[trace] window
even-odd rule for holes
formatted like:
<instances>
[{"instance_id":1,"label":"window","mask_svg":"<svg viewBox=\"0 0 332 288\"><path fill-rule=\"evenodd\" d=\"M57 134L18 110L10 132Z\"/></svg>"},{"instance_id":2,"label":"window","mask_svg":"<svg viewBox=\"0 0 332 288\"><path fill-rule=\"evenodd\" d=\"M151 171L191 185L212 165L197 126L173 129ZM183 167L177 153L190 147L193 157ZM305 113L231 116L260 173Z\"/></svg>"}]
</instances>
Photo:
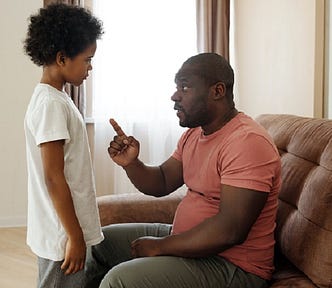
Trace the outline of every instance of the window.
<instances>
[{"instance_id":1,"label":"window","mask_svg":"<svg viewBox=\"0 0 332 288\"><path fill-rule=\"evenodd\" d=\"M119 182L129 182L125 175L121 181L123 171L114 167L113 163L109 164L101 163L106 161L111 162L107 156L107 147L114 134L108 123L109 118L115 118L126 133L135 137L141 142L141 148L140 159L151 164L158 164L167 159L173 151L179 136L184 130L180 127L170 98L175 90L174 76L184 61L192 55L197 54L196 41L196 21L195 0L140 0L113 1L105 0L95 0L93 9L94 14L103 21L105 33L102 39L98 44L96 55L93 61L93 117L96 121L94 151L97 188L104 190L110 189L117 193L125 187ZM109 183L111 169L115 171L111 181L114 183ZM105 165L110 167L105 170ZM110 190L104 193L112 193Z\"/></svg>"},{"instance_id":2,"label":"window","mask_svg":"<svg viewBox=\"0 0 332 288\"><path fill-rule=\"evenodd\" d=\"M120 1L96 0L94 6L94 12L103 21L105 32L102 39L98 44L98 48L94 63L93 81L94 91L94 109L93 114L96 118L113 116L120 119L131 117L135 119L150 115L154 111L160 116L160 110L168 114L172 103L169 98L174 89L174 74L185 59L196 53L195 0L170 0L166 1L154 0L145 0L141 1L133 0Z\"/></svg>"}]
</instances>

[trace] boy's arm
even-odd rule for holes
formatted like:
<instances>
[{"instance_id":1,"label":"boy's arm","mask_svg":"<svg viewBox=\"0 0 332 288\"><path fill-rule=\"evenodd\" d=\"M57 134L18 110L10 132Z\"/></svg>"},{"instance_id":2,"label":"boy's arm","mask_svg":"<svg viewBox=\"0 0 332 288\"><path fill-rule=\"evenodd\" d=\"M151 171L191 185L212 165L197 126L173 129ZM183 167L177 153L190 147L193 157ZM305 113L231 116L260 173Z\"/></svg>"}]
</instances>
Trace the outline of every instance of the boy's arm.
<instances>
[{"instance_id":1,"label":"boy's arm","mask_svg":"<svg viewBox=\"0 0 332 288\"><path fill-rule=\"evenodd\" d=\"M64 152L63 150L64 140L57 141L54 141L41 144L41 153L43 165L45 182L50 196L58 216L68 236L68 240L66 245L65 258L61 267L65 272L65 274L71 274L83 269L86 255L86 246L81 228L75 212L70 190L64 175Z\"/></svg>"}]
</instances>

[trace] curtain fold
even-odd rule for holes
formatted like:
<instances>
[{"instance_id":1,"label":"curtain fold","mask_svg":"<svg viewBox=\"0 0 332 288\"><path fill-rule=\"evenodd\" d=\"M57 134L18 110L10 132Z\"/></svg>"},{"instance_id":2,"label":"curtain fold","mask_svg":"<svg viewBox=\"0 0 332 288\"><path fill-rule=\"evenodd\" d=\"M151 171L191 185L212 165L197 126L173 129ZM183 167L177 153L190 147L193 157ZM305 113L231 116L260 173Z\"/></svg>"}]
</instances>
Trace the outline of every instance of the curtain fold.
<instances>
[{"instance_id":1,"label":"curtain fold","mask_svg":"<svg viewBox=\"0 0 332 288\"><path fill-rule=\"evenodd\" d=\"M77 87L69 83L66 83L65 88L65 90L71 98L79 110L83 117L84 118L85 118L86 104L86 94L85 87L84 83ZM74 5L84 7L84 0L44 0L43 4L44 6L45 7L53 3L62 3L70 5Z\"/></svg>"},{"instance_id":2,"label":"curtain fold","mask_svg":"<svg viewBox=\"0 0 332 288\"><path fill-rule=\"evenodd\" d=\"M219 54L223 56L229 61L229 38L230 16L230 0L196 0L196 10L197 32L197 47L199 53L206 52L214 52Z\"/></svg>"}]
</instances>

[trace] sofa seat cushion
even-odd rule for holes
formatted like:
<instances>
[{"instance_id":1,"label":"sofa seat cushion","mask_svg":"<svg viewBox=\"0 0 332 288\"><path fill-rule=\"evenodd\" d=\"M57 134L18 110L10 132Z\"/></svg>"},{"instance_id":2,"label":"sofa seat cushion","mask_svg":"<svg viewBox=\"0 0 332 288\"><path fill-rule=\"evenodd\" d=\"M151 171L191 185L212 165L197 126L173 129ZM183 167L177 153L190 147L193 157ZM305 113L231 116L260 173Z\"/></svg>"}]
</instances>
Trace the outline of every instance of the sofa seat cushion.
<instances>
[{"instance_id":1,"label":"sofa seat cushion","mask_svg":"<svg viewBox=\"0 0 332 288\"><path fill-rule=\"evenodd\" d=\"M275 272L272 277L271 286L269 287L274 288L318 288L304 273L299 270L284 257L279 255L276 256L275 263L276 268Z\"/></svg>"},{"instance_id":2,"label":"sofa seat cushion","mask_svg":"<svg viewBox=\"0 0 332 288\"><path fill-rule=\"evenodd\" d=\"M273 281L270 287L271 288L316 288L319 286L314 285L310 279L306 277L303 273L297 273L293 271L280 271L280 275L277 275L278 278Z\"/></svg>"}]
</instances>

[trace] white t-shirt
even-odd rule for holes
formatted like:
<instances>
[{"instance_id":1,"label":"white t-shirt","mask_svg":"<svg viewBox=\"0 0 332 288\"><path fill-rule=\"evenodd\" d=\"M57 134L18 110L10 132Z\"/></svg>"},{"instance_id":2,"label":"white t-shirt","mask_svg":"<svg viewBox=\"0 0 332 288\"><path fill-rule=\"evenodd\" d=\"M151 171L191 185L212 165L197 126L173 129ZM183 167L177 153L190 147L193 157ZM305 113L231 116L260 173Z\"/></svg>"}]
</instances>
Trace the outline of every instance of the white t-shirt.
<instances>
[{"instance_id":1,"label":"white t-shirt","mask_svg":"<svg viewBox=\"0 0 332 288\"><path fill-rule=\"evenodd\" d=\"M65 246L67 239L65 231L53 205L44 180L44 174L41 156L40 144L61 139L65 140L64 149L64 173L71 192L76 214L83 232L86 245L95 245L103 240L96 200L94 177L86 128L82 116L68 95L49 85L40 83L36 87L27 109L24 124L26 139L26 146L28 170L28 218L27 243L35 254L40 257L56 261L60 261L64 259Z\"/></svg>"}]
</instances>

